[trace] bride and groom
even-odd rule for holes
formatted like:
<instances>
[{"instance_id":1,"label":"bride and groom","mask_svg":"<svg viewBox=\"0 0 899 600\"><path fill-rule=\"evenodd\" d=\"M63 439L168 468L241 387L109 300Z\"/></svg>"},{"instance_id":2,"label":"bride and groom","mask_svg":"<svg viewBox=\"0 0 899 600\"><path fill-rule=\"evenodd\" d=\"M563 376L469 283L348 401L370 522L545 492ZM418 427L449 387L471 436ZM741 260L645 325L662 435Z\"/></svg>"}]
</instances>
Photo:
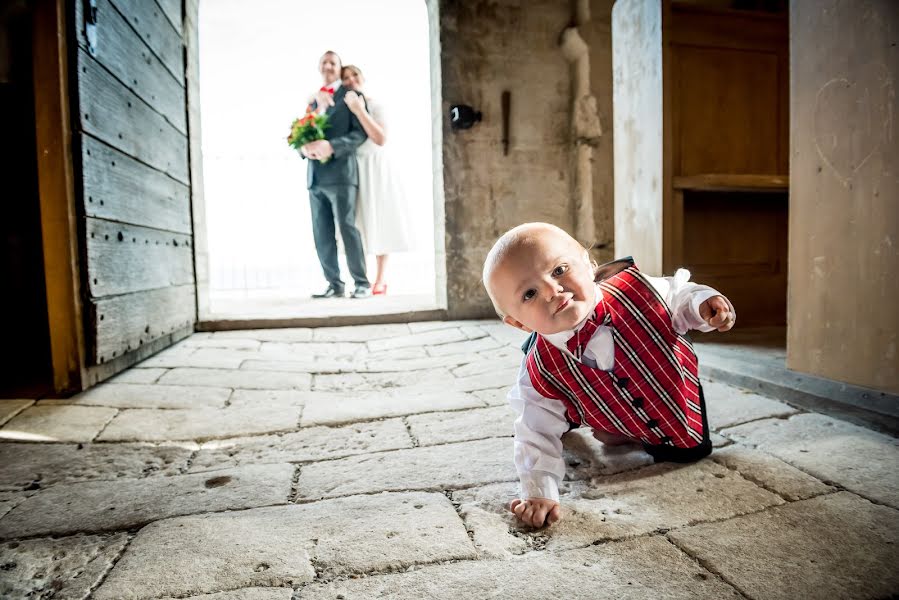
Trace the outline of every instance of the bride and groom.
<instances>
[{"instance_id":1,"label":"bride and groom","mask_svg":"<svg viewBox=\"0 0 899 600\"><path fill-rule=\"evenodd\" d=\"M336 232L339 227L350 274L356 286L350 297L360 299L387 292L384 276L388 253L409 250L409 235L405 220L402 187L381 147L386 141L385 123L380 107L362 94L364 80L360 69L351 65L343 66L337 53L328 50L320 59L319 68L323 85L310 101L312 108L327 113L329 126L325 131L325 139L312 142L301 147L299 152L308 159L307 178L315 246L328 287L314 298L344 297L346 292L339 268ZM373 287L367 276L365 256L366 250L377 255L377 274Z\"/></svg>"}]
</instances>

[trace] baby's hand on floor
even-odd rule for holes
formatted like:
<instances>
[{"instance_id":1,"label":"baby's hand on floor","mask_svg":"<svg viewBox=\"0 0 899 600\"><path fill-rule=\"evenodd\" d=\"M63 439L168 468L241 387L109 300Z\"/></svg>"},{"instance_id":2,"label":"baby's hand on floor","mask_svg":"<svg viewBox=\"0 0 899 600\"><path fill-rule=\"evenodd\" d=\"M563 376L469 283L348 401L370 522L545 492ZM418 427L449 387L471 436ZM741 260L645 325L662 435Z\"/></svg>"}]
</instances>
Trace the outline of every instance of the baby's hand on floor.
<instances>
[{"instance_id":1,"label":"baby's hand on floor","mask_svg":"<svg viewBox=\"0 0 899 600\"><path fill-rule=\"evenodd\" d=\"M561 520L561 511L559 503L545 498L532 498L524 500L516 499L510 503L509 510L514 514L524 523L533 527L542 527L544 524L549 525Z\"/></svg>"}]
</instances>

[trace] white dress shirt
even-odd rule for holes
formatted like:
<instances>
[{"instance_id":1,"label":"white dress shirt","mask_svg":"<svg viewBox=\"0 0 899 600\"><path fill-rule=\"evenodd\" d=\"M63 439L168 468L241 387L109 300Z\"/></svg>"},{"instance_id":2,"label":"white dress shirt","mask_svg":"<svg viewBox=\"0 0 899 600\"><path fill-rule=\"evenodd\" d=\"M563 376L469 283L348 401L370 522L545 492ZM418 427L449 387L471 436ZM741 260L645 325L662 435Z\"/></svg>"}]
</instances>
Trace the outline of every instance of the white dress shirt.
<instances>
[{"instance_id":1,"label":"white dress shirt","mask_svg":"<svg viewBox=\"0 0 899 600\"><path fill-rule=\"evenodd\" d=\"M522 498L546 498L559 501L558 485L565 473L565 465L562 456L561 436L569 429L565 406L562 401L544 397L535 390L530 380L526 355L522 360L517 381L506 397L519 416L515 422L514 460L519 474ZM718 291L706 286L690 282L690 272L680 268L672 277L654 277L644 276L664 300L671 312L673 328L681 334L693 329L706 332L715 330L700 317L699 306L710 297L719 295ZM600 326L583 351L582 362L588 366L611 371L615 364L612 332L605 326ZM583 325L586 319L572 329L544 336L547 341L567 353L567 342ZM602 292L597 284L596 299Z\"/></svg>"}]
</instances>

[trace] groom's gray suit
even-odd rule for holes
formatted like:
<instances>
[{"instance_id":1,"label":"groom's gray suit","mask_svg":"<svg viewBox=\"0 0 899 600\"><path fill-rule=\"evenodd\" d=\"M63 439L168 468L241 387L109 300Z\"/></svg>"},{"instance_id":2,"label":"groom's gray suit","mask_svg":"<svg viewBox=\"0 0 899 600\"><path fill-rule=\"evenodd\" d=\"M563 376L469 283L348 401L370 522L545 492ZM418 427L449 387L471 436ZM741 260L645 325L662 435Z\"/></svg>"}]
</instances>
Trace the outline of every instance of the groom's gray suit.
<instances>
[{"instance_id":1,"label":"groom's gray suit","mask_svg":"<svg viewBox=\"0 0 899 600\"><path fill-rule=\"evenodd\" d=\"M357 288L366 288L370 286L366 273L365 259L361 236L356 226L356 202L358 186L358 168L355 154L356 150L368 137L357 118L349 109L344 101L347 90L342 85L334 92L334 106L327 108L329 126L324 132L333 149L333 156L325 163L315 160L309 160L307 175L307 186L309 190L315 246L326 279L335 290L343 291L344 283L340 276L335 226L335 217L339 226L346 253L348 268Z\"/></svg>"}]
</instances>

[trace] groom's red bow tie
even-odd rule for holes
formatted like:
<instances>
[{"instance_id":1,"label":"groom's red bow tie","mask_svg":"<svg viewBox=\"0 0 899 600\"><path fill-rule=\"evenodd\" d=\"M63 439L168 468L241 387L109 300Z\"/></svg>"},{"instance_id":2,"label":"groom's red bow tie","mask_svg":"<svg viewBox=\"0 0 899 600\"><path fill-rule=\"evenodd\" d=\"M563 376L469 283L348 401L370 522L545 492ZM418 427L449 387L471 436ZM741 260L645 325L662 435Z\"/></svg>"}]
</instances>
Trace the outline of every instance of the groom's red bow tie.
<instances>
[{"instance_id":1,"label":"groom's red bow tie","mask_svg":"<svg viewBox=\"0 0 899 600\"><path fill-rule=\"evenodd\" d=\"M604 303L600 302L581 328L568 340L567 345L568 350L579 360L580 360L587 345L597 330L600 325L607 325L611 320L610 316L605 309Z\"/></svg>"},{"instance_id":2,"label":"groom's red bow tie","mask_svg":"<svg viewBox=\"0 0 899 600\"><path fill-rule=\"evenodd\" d=\"M335 90L334 88L326 86L324 86L320 88L320 91L322 91L326 92L330 94L333 94Z\"/></svg>"}]
</instances>

